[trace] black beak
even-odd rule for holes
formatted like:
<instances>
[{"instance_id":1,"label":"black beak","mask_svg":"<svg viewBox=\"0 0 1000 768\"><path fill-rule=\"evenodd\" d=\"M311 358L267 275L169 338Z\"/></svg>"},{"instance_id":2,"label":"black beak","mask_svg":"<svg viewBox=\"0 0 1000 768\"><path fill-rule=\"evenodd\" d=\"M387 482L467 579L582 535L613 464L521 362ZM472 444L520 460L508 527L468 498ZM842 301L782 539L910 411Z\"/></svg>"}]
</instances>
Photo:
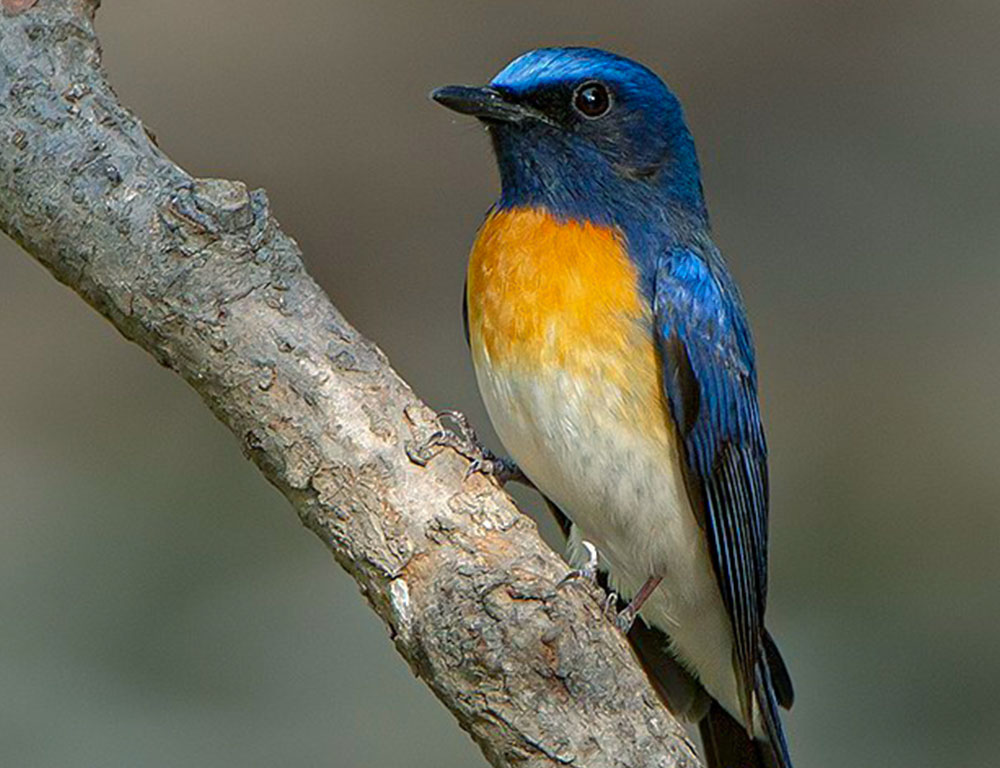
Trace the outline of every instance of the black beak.
<instances>
[{"instance_id":1,"label":"black beak","mask_svg":"<svg viewBox=\"0 0 1000 768\"><path fill-rule=\"evenodd\" d=\"M442 86L431 92L430 97L441 105L456 112L474 116L481 119L504 122L519 122L526 119L542 117L534 110L509 100L499 91L490 87L456 86Z\"/></svg>"}]
</instances>

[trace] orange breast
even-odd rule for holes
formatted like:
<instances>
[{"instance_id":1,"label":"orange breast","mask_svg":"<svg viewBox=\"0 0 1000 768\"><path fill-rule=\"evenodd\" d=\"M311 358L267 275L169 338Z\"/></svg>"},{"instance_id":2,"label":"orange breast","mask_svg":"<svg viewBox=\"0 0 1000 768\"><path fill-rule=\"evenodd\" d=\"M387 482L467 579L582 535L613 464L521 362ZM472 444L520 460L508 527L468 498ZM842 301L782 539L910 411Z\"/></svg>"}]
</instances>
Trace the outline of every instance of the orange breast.
<instances>
[{"instance_id":1,"label":"orange breast","mask_svg":"<svg viewBox=\"0 0 1000 768\"><path fill-rule=\"evenodd\" d=\"M516 209L492 212L482 226L471 254L468 275L468 304L471 342L477 361L496 367L527 369L553 366L568 372L604 376L633 388L638 387L646 398L658 390L655 355L650 326L650 310L639 289L637 271L626 252L624 242L616 231L586 222L557 220L545 212L533 209Z\"/></svg>"}]
</instances>

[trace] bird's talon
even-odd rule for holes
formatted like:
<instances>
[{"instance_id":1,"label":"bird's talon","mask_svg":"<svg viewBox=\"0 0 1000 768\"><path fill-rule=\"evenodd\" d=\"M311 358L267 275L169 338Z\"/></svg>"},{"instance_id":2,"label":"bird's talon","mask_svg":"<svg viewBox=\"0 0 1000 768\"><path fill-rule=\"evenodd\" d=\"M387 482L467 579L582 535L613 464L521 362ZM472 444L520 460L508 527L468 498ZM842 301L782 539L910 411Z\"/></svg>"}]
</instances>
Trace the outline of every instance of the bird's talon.
<instances>
[{"instance_id":1,"label":"bird's talon","mask_svg":"<svg viewBox=\"0 0 1000 768\"><path fill-rule=\"evenodd\" d=\"M454 429L446 429L442 423L441 433L446 434L451 438L462 444L467 448L473 450L479 447L478 438L467 416L462 412L455 410L443 410L438 413L438 420L440 424L444 418L453 423Z\"/></svg>"},{"instance_id":2,"label":"bird's talon","mask_svg":"<svg viewBox=\"0 0 1000 768\"><path fill-rule=\"evenodd\" d=\"M405 451L410 461L419 466L426 466L430 458L427 441L420 444L409 442L405 445Z\"/></svg>"},{"instance_id":3,"label":"bird's talon","mask_svg":"<svg viewBox=\"0 0 1000 768\"><path fill-rule=\"evenodd\" d=\"M424 465L444 448L451 448L464 457L472 461L475 466L483 461L483 450L478 444L476 436L464 414L456 411L443 411L438 413L439 428L430 434L422 443L407 448L407 453L416 463ZM447 428L444 422L445 418L455 425L454 429Z\"/></svg>"},{"instance_id":4,"label":"bird's talon","mask_svg":"<svg viewBox=\"0 0 1000 768\"><path fill-rule=\"evenodd\" d=\"M588 559L586 563L583 567L572 570L563 577L556 585L556 590L560 589L570 582L579 579L585 579L593 585L597 584L598 553L596 548L590 541L582 540L581 544L588 554Z\"/></svg>"},{"instance_id":5,"label":"bird's talon","mask_svg":"<svg viewBox=\"0 0 1000 768\"><path fill-rule=\"evenodd\" d=\"M603 610L604 615L610 619L617 618L616 612L618 600L618 594L612 591L608 593L605 599Z\"/></svg>"},{"instance_id":6,"label":"bird's talon","mask_svg":"<svg viewBox=\"0 0 1000 768\"><path fill-rule=\"evenodd\" d=\"M582 569L573 569L564 575L557 583L555 587L557 591L562 589L567 585L572 582L586 577L586 575Z\"/></svg>"},{"instance_id":7,"label":"bird's talon","mask_svg":"<svg viewBox=\"0 0 1000 768\"><path fill-rule=\"evenodd\" d=\"M615 624L623 634L627 634L636 619L636 614L630 605L617 614L615 618Z\"/></svg>"},{"instance_id":8,"label":"bird's talon","mask_svg":"<svg viewBox=\"0 0 1000 768\"><path fill-rule=\"evenodd\" d=\"M416 444L410 444L406 446L406 452L411 461L421 466L425 466L433 458L445 447L452 447L461 452L455 442L455 435L440 428L427 437L423 442Z\"/></svg>"},{"instance_id":9,"label":"bird's talon","mask_svg":"<svg viewBox=\"0 0 1000 768\"><path fill-rule=\"evenodd\" d=\"M473 461L467 473L468 476L477 472L495 478L502 487L511 481L515 481L530 487L534 487L532 483L513 460L497 456L487 449L482 449L483 458Z\"/></svg>"}]
</instances>

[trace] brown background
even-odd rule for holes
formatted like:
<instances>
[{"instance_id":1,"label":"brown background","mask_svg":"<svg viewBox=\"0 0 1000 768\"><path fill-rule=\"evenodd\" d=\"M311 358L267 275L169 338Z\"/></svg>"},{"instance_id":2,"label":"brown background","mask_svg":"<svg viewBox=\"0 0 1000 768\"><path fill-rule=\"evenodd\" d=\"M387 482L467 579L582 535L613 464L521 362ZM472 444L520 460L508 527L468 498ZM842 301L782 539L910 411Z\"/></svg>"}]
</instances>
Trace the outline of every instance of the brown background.
<instances>
[{"instance_id":1,"label":"brown background","mask_svg":"<svg viewBox=\"0 0 1000 768\"><path fill-rule=\"evenodd\" d=\"M268 189L278 218L303 246L309 267L352 321L381 345L405 377L435 406L464 408L491 440L462 341L459 305L466 248L497 187L486 141L477 128L428 103L425 93L439 83L484 81L516 54L540 44L595 44L637 57L662 73L684 100L700 149L716 235L744 289L759 347L763 403L772 453L773 518L770 620L797 680L798 702L787 723L798 766L991 766L1000 747L1000 477L997 470L1000 390L1000 183L1000 5L993 0L941 3L728 1L527 3L213 0L105 0L99 19L108 70L120 94L158 134L163 148L196 175L235 177ZM384 631L343 574L185 386L155 365L9 243L2 242L0 262L0 764L6 766L467 766L484 764L471 742L396 656Z\"/></svg>"}]
</instances>

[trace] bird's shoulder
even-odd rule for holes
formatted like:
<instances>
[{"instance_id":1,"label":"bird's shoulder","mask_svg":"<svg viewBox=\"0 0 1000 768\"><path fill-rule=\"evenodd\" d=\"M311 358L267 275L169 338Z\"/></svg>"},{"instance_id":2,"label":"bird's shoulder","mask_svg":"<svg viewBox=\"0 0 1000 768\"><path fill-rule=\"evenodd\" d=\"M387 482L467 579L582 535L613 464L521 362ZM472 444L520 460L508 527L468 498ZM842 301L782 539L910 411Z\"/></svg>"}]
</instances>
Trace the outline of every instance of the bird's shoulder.
<instances>
[{"instance_id":1,"label":"bird's shoulder","mask_svg":"<svg viewBox=\"0 0 1000 768\"><path fill-rule=\"evenodd\" d=\"M652 265L652 302L654 315L657 319L655 330L661 339L673 339L686 345L701 347L710 360L724 365L733 372L746 377L755 386L756 378L754 343L742 296L718 248L706 236L663 248L657 255Z\"/></svg>"}]
</instances>

